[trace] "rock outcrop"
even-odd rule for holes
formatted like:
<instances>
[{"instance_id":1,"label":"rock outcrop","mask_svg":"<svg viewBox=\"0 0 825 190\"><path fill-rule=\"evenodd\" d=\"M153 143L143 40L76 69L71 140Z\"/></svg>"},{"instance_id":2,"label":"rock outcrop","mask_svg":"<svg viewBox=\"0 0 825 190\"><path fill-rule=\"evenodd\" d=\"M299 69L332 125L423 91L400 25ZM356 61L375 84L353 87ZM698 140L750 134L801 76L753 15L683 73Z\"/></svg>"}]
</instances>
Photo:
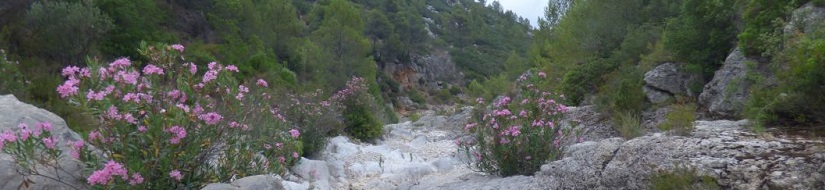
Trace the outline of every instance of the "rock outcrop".
<instances>
[{"instance_id":1,"label":"rock outcrop","mask_svg":"<svg viewBox=\"0 0 825 190\"><path fill-rule=\"evenodd\" d=\"M810 33L819 28L825 27L825 8L821 7L816 7L811 2L793 11L791 19L789 23L783 28L785 35L793 35L796 33Z\"/></svg>"},{"instance_id":2,"label":"rock outcrop","mask_svg":"<svg viewBox=\"0 0 825 190\"><path fill-rule=\"evenodd\" d=\"M825 189L825 148L822 141L815 141L783 139L766 139L745 131L741 127L746 121L697 121L691 137L666 136L660 133L641 137L627 141L619 138L606 139L596 142L587 142L574 145L568 148L563 159L544 165L535 180L550 182L547 189L649 189L649 177L657 171L669 171L678 165L695 168L700 175L706 175L715 178L721 187L735 189Z\"/></svg>"},{"instance_id":3,"label":"rock outcrop","mask_svg":"<svg viewBox=\"0 0 825 190\"><path fill-rule=\"evenodd\" d=\"M460 84L463 77L458 68L447 51L436 49L430 53L423 55L411 55L411 63L384 63L380 69L386 74L390 76L400 84L402 88L414 88L424 90L439 90L448 87L447 85L455 85Z\"/></svg>"},{"instance_id":4,"label":"rock outcrop","mask_svg":"<svg viewBox=\"0 0 825 190\"><path fill-rule=\"evenodd\" d=\"M645 73L644 77L645 85L643 89L648 98L648 100L654 103L661 103L671 98L676 95L687 96L695 96L699 93L690 89L691 86L701 82L700 76L696 74L691 74L687 72L682 68L683 64L679 63L664 63Z\"/></svg>"},{"instance_id":5,"label":"rock outcrop","mask_svg":"<svg viewBox=\"0 0 825 190\"><path fill-rule=\"evenodd\" d=\"M73 141L80 140L81 136L69 129L65 121L58 116L50 112L22 102L12 95L0 95L0 132L8 130L16 131L18 124L22 123L30 126L34 126L40 122L49 122L52 126L52 134L58 138L62 142L69 140ZM68 186L72 186L80 188L85 187L85 182L82 178L76 179L71 176L81 176L83 168L79 163L69 158L59 160L59 164L63 167L64 171L57 173L52 170L40 170L43 175L59 179L66 183L61 183L57 181L40 176L29 176L26 178L34 182L29 189L74 189ZM18 168L11 155L0 152L0 189L17 189L25 178L16 172ZM68 148L61 145L61 149L68 155Z\"/></svg>"},{"instance_id":6,"label":"rock outcrop","mask_svg":"<svg viewBox=\"0 0 825 190\"><path fill-rule=\"evenodd\" d=\"M279 176L273 175L257 175L246 177L236 180L229 184L225 183L215 183L209 184L200 190L284 190L285 188L282 184L282 180Z\"/></svg>"},{"instance_id":7,"label":"rock outcrop","mask_svg":"<svg viewBox=\"0 0 825 190\"><path fill-rule=\"evenodd\" d=\"M706 108L708 113L711 118L724 118L726 119L739 117L746 101L748 97L748 90L752 82L746 79L747 69L746 62L756 62L748 58L737 48L727 57L722 67L716 71L712 80L706 84L703 91L699 97L699 103L702 107Z\"/></svg>"}]
</instances>

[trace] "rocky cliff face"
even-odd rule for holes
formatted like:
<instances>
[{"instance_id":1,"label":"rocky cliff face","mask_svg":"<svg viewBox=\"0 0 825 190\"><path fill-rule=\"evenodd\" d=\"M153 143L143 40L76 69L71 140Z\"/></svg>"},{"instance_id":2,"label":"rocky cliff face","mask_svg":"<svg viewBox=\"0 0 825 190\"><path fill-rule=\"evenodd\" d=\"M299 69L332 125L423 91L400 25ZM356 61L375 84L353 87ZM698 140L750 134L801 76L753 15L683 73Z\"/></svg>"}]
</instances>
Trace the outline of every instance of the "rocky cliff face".
<instances>
[{"instance_id":1,"label":"rocky cliff face","mask_svg":"<svg viewBox=\"0 0 825 190\"><path fill-rule=\"evenodd\" d=\"M385 63L383 68L379 68L387 75L390 76L399 83L402 88L408 89L412 88L425 91L434 90L438 90L446 88L450 85L461 85L464 77L459 70L446 50L434 49L429 54L421 55L412 55L412 59L411 63Z\"/></svg>"}]
</instances>

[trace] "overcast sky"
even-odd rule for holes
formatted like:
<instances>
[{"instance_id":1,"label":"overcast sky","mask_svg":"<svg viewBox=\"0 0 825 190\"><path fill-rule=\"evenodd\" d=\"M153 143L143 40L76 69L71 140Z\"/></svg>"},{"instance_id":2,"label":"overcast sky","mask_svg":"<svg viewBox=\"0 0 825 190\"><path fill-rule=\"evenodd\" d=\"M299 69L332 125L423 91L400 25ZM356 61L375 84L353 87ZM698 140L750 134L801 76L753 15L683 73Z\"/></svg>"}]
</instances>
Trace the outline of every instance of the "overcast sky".
<instances>
[{"instance_id":1,"label":"overcast sky","mask_svg":"<svg viewBox=\"0 0 825 190\"><path fill-rule=\"evenodd\" d=\"M543 17L545 7L547 6L548 0L497 0L502 6L506 10L511 10L520 16L530 20L531 24L535 27L537 27L537 17ZM494 0L488 0L487 4L491 4Z\"/></svg>"}]
</instances>

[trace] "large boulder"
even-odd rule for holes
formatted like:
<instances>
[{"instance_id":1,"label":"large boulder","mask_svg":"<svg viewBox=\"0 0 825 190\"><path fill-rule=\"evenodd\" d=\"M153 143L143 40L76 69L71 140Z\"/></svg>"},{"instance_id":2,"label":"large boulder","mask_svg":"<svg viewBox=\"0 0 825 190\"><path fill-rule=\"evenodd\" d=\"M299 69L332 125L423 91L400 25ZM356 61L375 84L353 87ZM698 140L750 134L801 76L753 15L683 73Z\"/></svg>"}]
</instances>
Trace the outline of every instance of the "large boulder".
<instances>
[{"instance_id":1,"label":"large boulder","mask_svg":"<svg viewBox=\"0 0 825 190\"><path fill-rule=\"evenodd\" d=\"M644 89L651 102L661 102L662 98L660 98L662 93L671 95L696 96L698 92L690 88L691 86L699 83L701 79L699 75L687 72L682 68L684 64L680 63L672 63L668 62L660 65L644 74L644 80L646 84Z\"/></svg>"},{"instance_id":2,"label":"large boulder","mask_svg":"<svg viewBox=\"0 0 825 190\"><path fill-rule=\"evenodd\" d=\"M63 142L81 140L81 136L69 129L65 121L61 118L53 113L22 102L12 95L0 95L0 132L8 130L16 131L18 125L22 123L30 126L34 126L40 122L47 122L52 124L52 134L58 138L61 143L59 147L64 151L64 155L68 155L68 148L62 144ZM39 167L42 175L61 180L63 183L41 176L31 176L25 177L16 172L18 167L11 155L0 152L0 189L17 189L25 178L34 182L28 189L74 189L69 186L80 188L85 187L84 179L72 176L82 176L83 167L77 161L67 158L59 160L58 164L63 167L63 171L56 173L52 170Z\"/></svg>"},{"instance_id":3,"label":"large boulder","mask_svg":"<svg viewBox=\"0 0 825 190\"><path fill-rule=\"evenodd\" d=\"M821 7L817 7L811 3L809 3L793 11L791 19L788 23L784 28L784 33L787 35L793 35L796 33L808 33L815 32L814 30L825 27L825 8Z\"/></svg>"},{"instance_id":4,"label":"large boulder","mask_svg":"<svg viewBox=\"0 0 825 190\"><path fill-rule=\"evenodd\" d=\"M706 84L703 91L699 97L699 103L702 107L707 109L708 117L723 119L738 118L741 114L748 97L748 90L752 83L751 81L746 79L747 69L746 62L756 62L748 58L737 48L727 57L722 67L716 71L712 80Z\"/></svg>"},{"instance_id":5,"label":"large boulder","mask_svg":"<svg viewBox=\"0 0 825 190\"><path fill-rule=\"evenodd\" d=\"M563 159L542 166L541 171L537 173L536 180L551 183L558 189L649 189L651 175L659 171L671 171L678 166L695 168L698 175L705 175L715 178L722 187L737 189L825 189L825 147L821 141L803 140L791 140L779 138L765 139L742 129L747 121L723 121L697 121L691 137L668 136L658 133L625 141L618 138L607 139L596 142L587 142L574 145L568 148Z\"/></svg>"}]
</instances>

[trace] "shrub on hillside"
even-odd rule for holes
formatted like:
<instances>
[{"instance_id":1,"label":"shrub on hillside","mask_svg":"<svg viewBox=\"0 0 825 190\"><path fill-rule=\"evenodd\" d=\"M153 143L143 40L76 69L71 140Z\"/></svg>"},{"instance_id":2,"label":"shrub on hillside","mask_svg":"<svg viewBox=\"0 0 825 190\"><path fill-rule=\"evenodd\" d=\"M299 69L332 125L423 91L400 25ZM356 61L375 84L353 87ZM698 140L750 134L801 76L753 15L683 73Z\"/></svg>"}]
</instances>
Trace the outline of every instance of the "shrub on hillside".
<instances>
[{"instance_id":1,"label":"shrub on hillside","mask_svg":"<svg viewBox=\"0 0 825 190\"><path fill-rule=\"evenodd\" d=\"M85 178L90 187L76 187L114 189L200 188L204 184L215 182L227 182L234 178L267 173L283 173L300 155L299 131L291 128L287 121L266 103L272 100L261 87L267 87L266 81L247 86L236 82L232 75L238 71L234 65L224 66L215 62L209 63L204 73L198 72L196 63L184 63L184 58L179 54L185 50L182 45L142 47L139 52L150 60L143 66L123 57L106 65L95 62L88 62L89 67L82 68L73 66L66 67L61 74L69 79L56 88L60 96L78 107L80 111L88 112L100 119L101 126L96 127L83 142L59 142L59 146L70 145L74 152L69 156L80 161L93 171L90 176L74 176ZM35 172L34 165L24 164L28 161L56 160L64 155L57 154L29 154L18 152L11 152L21 166ZM25 140L29 130L20 130L20 141L14 141L16 134L5 135L5 151L36 146ZM53 151L55 146L47 134L28 138L42 143L40 150ZM88 144L97 147L105 157L106 163L91 154Z\"/></svg>"},{"instance_id":2,"label":"shrub on hillside","mask_svg":"<svg viewBox=\"0 0 825 190\"><path fill-rule=\"evenodd\" d=\"M473 121L466 125L465 129L474 134L474 139L457 142L460 148L470 157L476 160L473 164L474 168L487 173L505 176L518 175L532 175L544 162L561 158L564 147L575 135L576 125L562 126L561 121L568 108L560 102L558 94L540 89L544 84L545 73L538 73L539 76L521 76L518 82L520 95L513 97L505 96L493 102L486 102L479 97Z\"/></svg>"},{"instance_id":3,"label":"shrub on hillside","mask_svg":"<svg viewBox=\"0 0 825 190\"><path fill-rule=\"evenodd\" d=\"M332 99L340 102L344 108L342 113L344 118L345 127L344 131L353 136L363 141L369 141L379 137L383 134L383 126L374 113L381 111L385 111L382 106L378 104L375 98L368 92L367 81L363 78L357 77L353 77L346 85L345 89L339 91L333 95Z\"/></svg>"},{"instance_id":4,"label":"shrub on hillside","mask_svg":"<svg viewBox=\"0 0 825 190\"><path fill-rule=\"evenodd\" d=\"M27 82L29 82L20 70L20 63L17 61L13 61L9 60L6 54L5 50L0 49L0 94L13 94L19 98L26 97L28 93L28 89L30 85L26 85Z\"/></svg>"},{"instance_id":5,"label":"shrub on hillside","mask_svg":"<svg viewBox=\"0 0 825 190\"><path fill-rule=\"evenodd\" d=\"M689 103L691 104L679 104L675 105L671 111L666 115L664 122L660 124L659 129L666 131L671 131L678 135L689 135L689 134L693 128L693 123L696 118L695 112L696 108L695 104Z\"/></svg>"}]
</instances>

